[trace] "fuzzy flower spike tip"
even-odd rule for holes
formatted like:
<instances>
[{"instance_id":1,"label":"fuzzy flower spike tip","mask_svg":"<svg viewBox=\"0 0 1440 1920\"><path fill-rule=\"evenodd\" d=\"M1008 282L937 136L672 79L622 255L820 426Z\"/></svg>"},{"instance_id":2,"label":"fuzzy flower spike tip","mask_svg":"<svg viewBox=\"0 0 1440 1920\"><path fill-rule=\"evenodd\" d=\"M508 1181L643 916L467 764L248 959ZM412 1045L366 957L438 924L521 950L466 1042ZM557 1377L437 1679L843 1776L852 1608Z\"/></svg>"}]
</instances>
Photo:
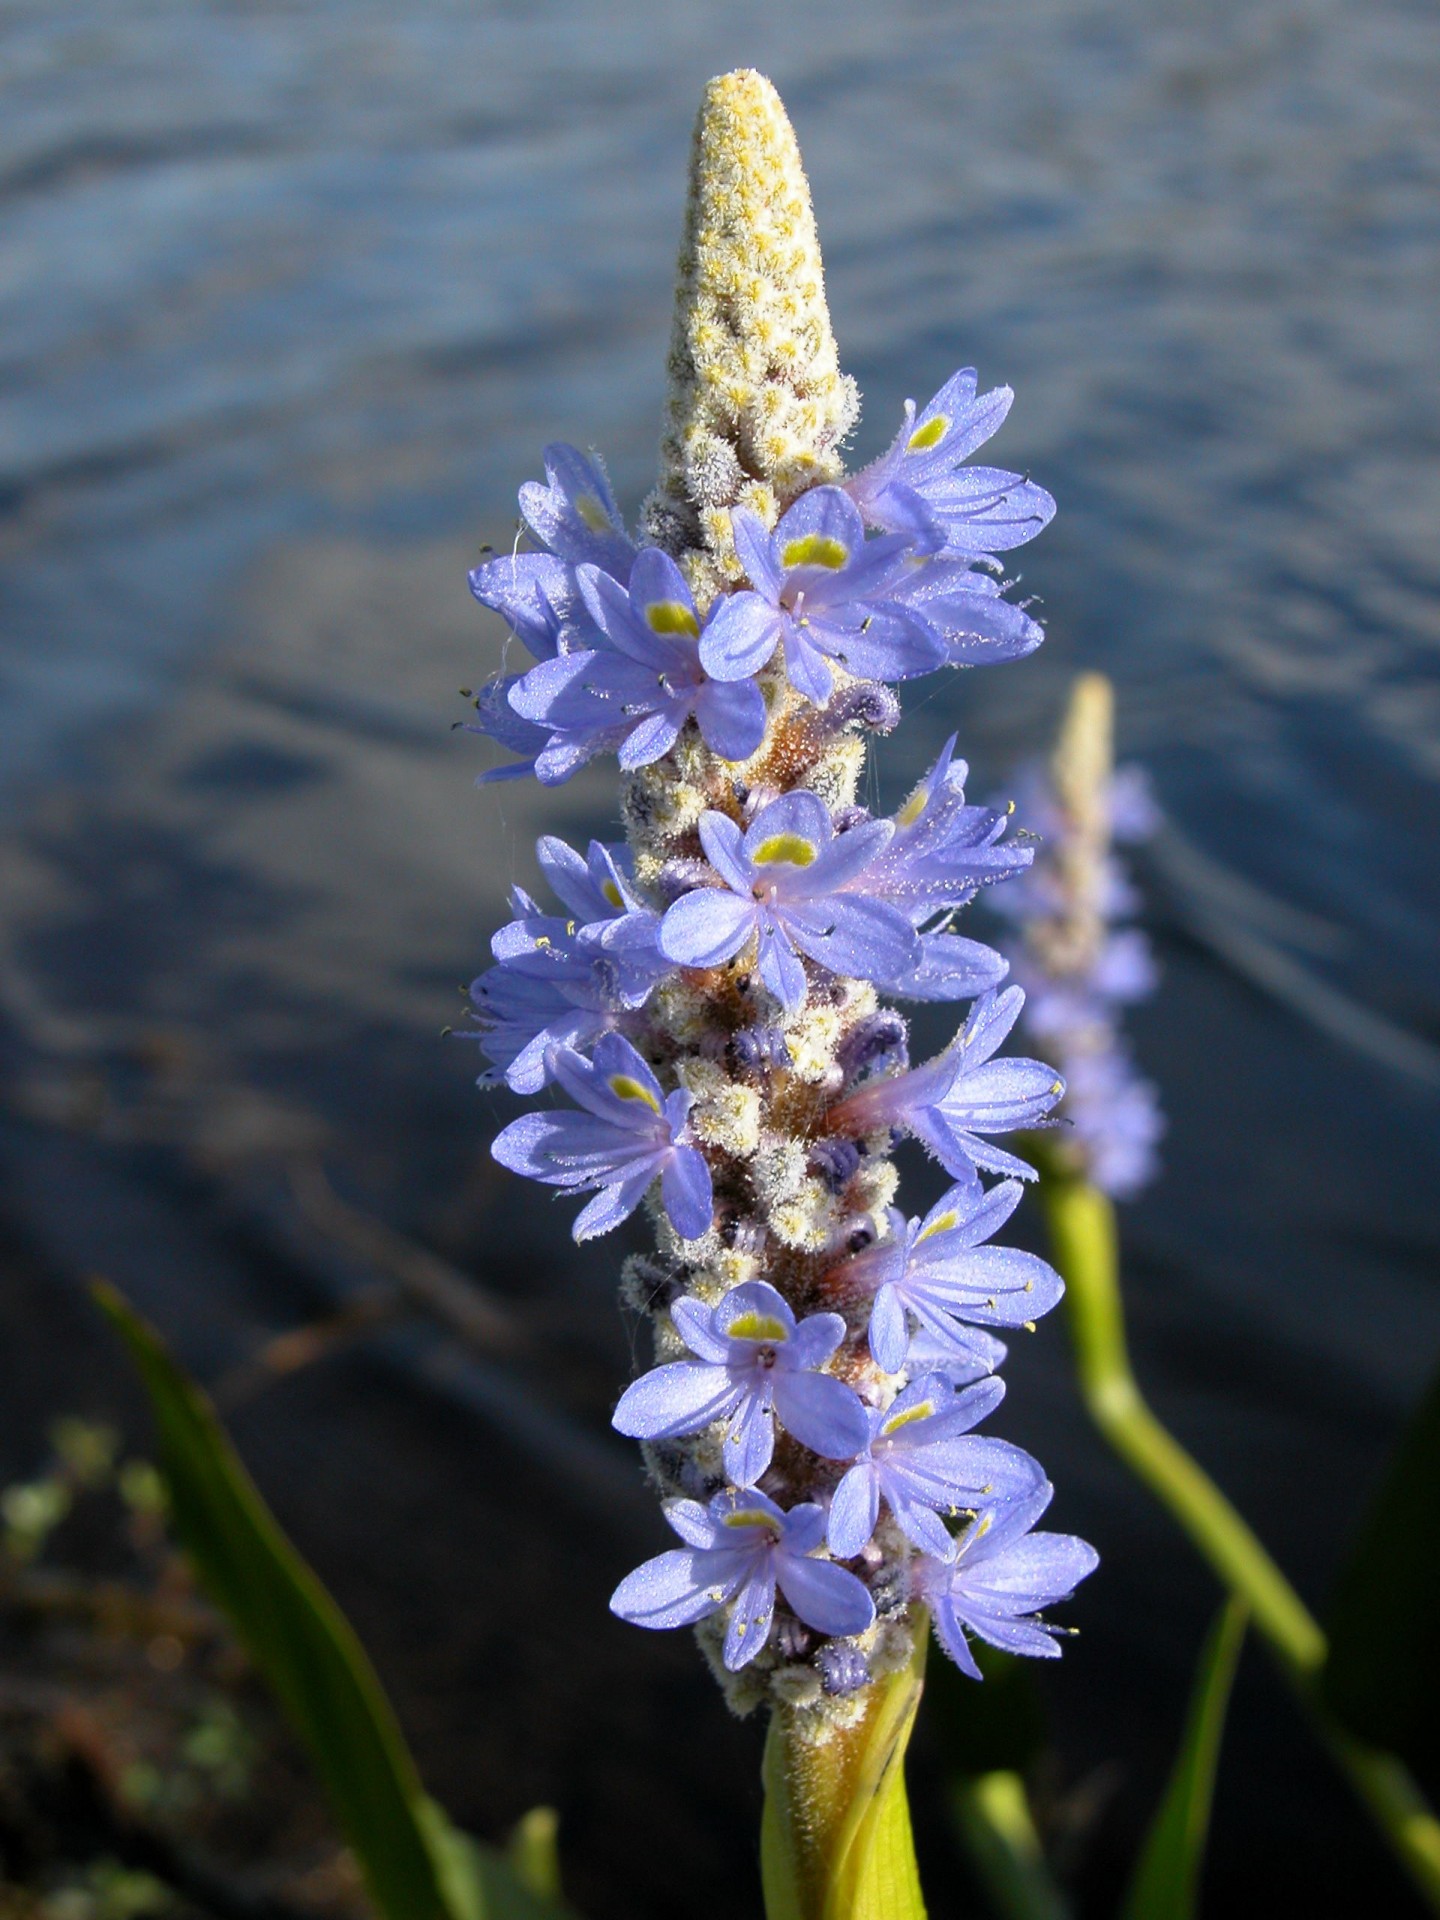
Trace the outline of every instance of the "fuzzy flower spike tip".
<instances>
[{"instance_id":1,"label":"fuzzy flower spike tip","mask_svg":"<svg viewBox=\"0 0 1440 1920\"><path fill-rule=\"evenodd\" d=\"M1012 395L958 372L872 465L847 476L840 449L859 412L855 385L839 371L807 185L789 121L768 80L739 71L710 82L696 127L658 482L631 536L597 458L555 445L519 500L529 548L478 566L470 583L534 661L478 696L474 728L521 758L501 771L555 785L602 752L619 760L625 840L577 850L547 835L537 854L553 903L521 891L471 995L483 1080L543 1101L495 1139L497 1161L584 1201L573 1230L584 1241L645 1210L656 1246L626 1262L622 1297L653 1329L654 1363L619 1398L614 1425L637 1440L677 1542L620 1581L611 1608L644 1628L692 1625L735 1710L781 1705L822 1727L853 1723L880 1677L905 1666L928 1616L946 1652L974 1675L973 1638L1041 1657L1059 1649L1045 1616L1096 1563L1083 1541L1035 1528L1051 1487L1029 1453L980 1429L1001 1402L1002 1333L1028 1326L1060 1298L1059 1277L1035 1255L995 1244L1032 1169L998 1140L1048 1124L1065 1086L1053 1067L1002 1052L1023 1000L999 954L953 927L975 894L1025 874L1033 849L1007 836L1007 810L969 804L954 739L895 814L874 816L856 800L870 735L896 726L895 682L1023 657L1043 636L994 561L1046 525L1054 503L1029 479L968 462L1005 417ZM936 1207L911 1219L896 1205L895 1143L907 1134L935 1156L952 1182ZM905 1016L885 999L970 1003L949 1048L912 1068Z\"/></svg>"}]
</instances>

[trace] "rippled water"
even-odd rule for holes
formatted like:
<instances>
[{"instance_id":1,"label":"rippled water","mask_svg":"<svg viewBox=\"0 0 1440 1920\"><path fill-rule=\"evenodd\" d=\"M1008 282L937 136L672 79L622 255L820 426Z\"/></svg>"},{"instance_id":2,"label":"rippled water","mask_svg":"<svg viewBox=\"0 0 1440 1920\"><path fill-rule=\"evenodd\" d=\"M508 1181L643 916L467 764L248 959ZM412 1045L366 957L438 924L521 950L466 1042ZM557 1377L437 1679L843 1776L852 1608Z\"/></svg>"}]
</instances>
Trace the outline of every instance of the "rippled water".
<instances>
[{"instance_id":1,"label":"rippled water","mask_svg":"<svg viewBox=\"0 0 1440 1920\"><path fill-rule=\"evenodd\" d=\"M1327 1496L1285 1479L1359 1448L1345 1514L1440 1345L1436 1252L1440 771L1440 393L1434 340L1440 281L1440 22L1430 6L1336 0L1155 9L1119 0L962 9L940 5L521 6L209 5L5 5L0 106L0 783L20 808L114 763L99 753L245 648L259 581L272 637L284 628L273 582L308 578L307 623L328 580L335 624L384 593L399 624L423 554L443 551L454 609L392 679L367 682L367 724L444 728L448 688L484 670L483 623L461 605L465 546L502 533L546 438L597 444L632 507L649 484L689 124L703 79L737 62L767 69L788 101L812 178L842 356L867 395L858 450L878 449L908 393L923 398L960 362L1019 394L996 453L1052 487L1061 515L1024 564L1051 623L1048 645L1027 665L907 696L914 718L881 767L890 788L954 726L987 786L1051 726L1071 673L1100 665L1118 682L1124 748L1148 762L1176 831L1146 871L1168 978L1139 1035L1174 1118L1167 1179L1131 1222L1142 1342L1179 1418L1230 1460L1253 1504L1294 1521L1293 1555L1317 1583L1334 1563L1316 1530ZM456 757L455 818L480 836L514 828L502 797L471 798ZM608 802L596 781L566 799L572 821ZM420 1105L431 1058L396 1069ZM355 689L331 682L337 726Z\"/></svg>"}]
</instances>

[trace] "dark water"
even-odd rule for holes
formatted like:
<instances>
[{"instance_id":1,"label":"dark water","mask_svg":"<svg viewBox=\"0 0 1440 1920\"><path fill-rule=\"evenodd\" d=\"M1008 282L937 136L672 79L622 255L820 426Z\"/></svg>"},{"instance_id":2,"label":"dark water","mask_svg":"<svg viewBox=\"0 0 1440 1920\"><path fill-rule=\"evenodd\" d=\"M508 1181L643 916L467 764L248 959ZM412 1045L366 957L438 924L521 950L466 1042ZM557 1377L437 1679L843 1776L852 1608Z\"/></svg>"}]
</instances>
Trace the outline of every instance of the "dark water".
<instances>
[{"instance_id":1,"label":"dark water","mask_svg":"<svg viewBox=\"0 0 1440 1920\"><path fill-rule=\"evenodd\" d=\"M445 1372L444 1348L338 1360L237 1415L245 1444L381 1652L438 1787L490 1831L538 1797L560 1797L590 1912L736 1912L751 1904L752 1733L728 1726L682 1644L635 1646L602 1616L607 1585L655 1535L603 1441L605 1406L628 1362L603 1277L576 1264L557 1214L491 1180L466 1061L431 1044L499 913L507 872L539 827L603 821L613 789L599 773L557 796L471 791L474 750L445 737L456 689L495 664L497 637L463 595L466 556L509 528L515 490L552 436L599 446L631 507L649 483L689 123L705 77L739 62L767 69L788 101L811 172L842 356L866 393L862 456L960 362L1018 391L997 455L1052 487L1062 512L1024 564L1052 636L1031 663L909 695L910 723L880 762L889 794L954 725L984 786L1042 740L1078 667L1115 677L1124 749L1149 764L1174 829L1143 870L1167 978L1136 1034L1172 1117L1165 1179L1126 1220L1138 1355L1165 1413L1220 1472L1317 1603L1390 1438L1438 1354L1440 775L1440 396L1434 340L1440 296L1440 20L1398 0L1146 8L1125 0L1009 6L521 6L193 4L4 6L0 143L0 777L16 823L3 845L7 1231L20 1262L11 1333L47 1354L18 1386L6 1448L27 1465L46 1397L119 1391L68 1287L95 1264L126 1280L210 1372L315 1305L319 1254L290 1234L285 1155L318 1153L352 1199L492 1284L552 1345L544 1391L599 1451L584 1491L568 1496L496 1370L467 1378L470 1412L437 1409L414 1371ZM1210 1589L1080 1429L1055 1329L1016 1366L1006 1430L1053 1461L1062 1515L1106 1553L1052 1701L1067 1777L1112 1793L1084 1857L1096 1903L1165 1754ZM1216 1913L1251 1911L1249 1887L1328 1915L1376 1881L1397 1913L1402 1893L1254 1659L1243 1681L1212 1887ZM637 1895L616 1897L638 1821L649 1821ZM406 1537L407 1571L375 1540L382 1523ZM564 1606L564 1647L546 1640L544 1606ZM696 1732L672 1769L677 1715Z\"/></svg>"}]
</instances>

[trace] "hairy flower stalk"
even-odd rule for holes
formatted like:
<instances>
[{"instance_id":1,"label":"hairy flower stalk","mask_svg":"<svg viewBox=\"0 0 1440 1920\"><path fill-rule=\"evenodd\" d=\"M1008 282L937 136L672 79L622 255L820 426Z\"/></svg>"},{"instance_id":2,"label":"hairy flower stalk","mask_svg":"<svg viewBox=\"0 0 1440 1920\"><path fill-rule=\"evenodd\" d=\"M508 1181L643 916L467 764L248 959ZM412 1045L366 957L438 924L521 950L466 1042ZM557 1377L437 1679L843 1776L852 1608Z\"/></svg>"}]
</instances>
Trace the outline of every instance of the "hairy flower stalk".
<instances>
[{"instance_id":1,"label":"hairy flower stalk","mask_svg":"<svg viewBox=\"0 0 1440 1920\"><path fill-rule=\"evenodd\" d=\"M1068 1123L1051 1148L1058 1163L1120 1200L1134 1196L1154 1176L1164 1122L1155 1088L1135 1069L1120 1024L1123 1008L1149 996L1157 978L1149 944L1141 929L1124 923L1137 907L1136 896L1113 848L1116 842L1144 840L1155 829L1156 813L1142 769L1113 765L1113 692L1108 678L1091 672L1077 679L1049 767L1030 769L1020 783L1018 819L1039 836L1039 850L1030 868L990 903L1016 926L1011 971L1026 993L1024 1028L1058 1060L1067 1087L1056 1113Z\"/></svg>"},{"instance_id":2,"label":"hairy flower stalk","mask_svg":"<svg viewBox=\"0 0 1440 1920\"><path fill-rule=\"evenodd\" d=\"M653 1323L655 1364L624 1392L614 1424L639 1440L677 1543L621 1581L613 1611L649 1628L693 1625L735 1710L780 1703L835 1731L859 1724L878 1677L909 1667L927 1614L947 1652L974 1675L971 1635L1024 1654L1059 1652L1040 1610L1067 1596L1096 1560L1080 1540L1036 1530L1052 1489L1030 1455L977 1429L1001 1399L1002 1332L1029 1324L1059 1298L1059 1279L1038 1257L992 1244L1032 1173L996 1137L1045 1124L1064 1087L1048 1065L999 1053L1022 1005L999 956L951 926L979 889L1024 871L1032 849L1006 839L1006 811L967 804L953 740L897 814L874 818L856 799L869 738L899 719L891 682L1026 655L1043 637L993 559L1044 527L1054 503L1021 476L964 464L1004 418L1011 396L958 373L871 466L847 479L838 452L858 405L836 362L807 187L788 120L769 81L740 71L708 86L693 151L660 482L632 541L599 463L567 446L545 450L546 480L520 492L532 548L478 567L472 590L505 617L536 663L482 694L475 727L522 757L509 769L554 785L600 751L619 757L626 842L577 851L546 837L538 861L558 906L521 892L472 995L485 1083L559 1098L503 1129L493 1151L506 1167L586 1198L574 1234L586 1240L645 1207L656 1250L627 1262L623 1298ZM896 1208L895 1142L908 1133L940 1161L953 1184L922 1220ZM954 1043L912 1068L905 1019L886 999L973 1002Z\"/></svg>"}]
</instances>

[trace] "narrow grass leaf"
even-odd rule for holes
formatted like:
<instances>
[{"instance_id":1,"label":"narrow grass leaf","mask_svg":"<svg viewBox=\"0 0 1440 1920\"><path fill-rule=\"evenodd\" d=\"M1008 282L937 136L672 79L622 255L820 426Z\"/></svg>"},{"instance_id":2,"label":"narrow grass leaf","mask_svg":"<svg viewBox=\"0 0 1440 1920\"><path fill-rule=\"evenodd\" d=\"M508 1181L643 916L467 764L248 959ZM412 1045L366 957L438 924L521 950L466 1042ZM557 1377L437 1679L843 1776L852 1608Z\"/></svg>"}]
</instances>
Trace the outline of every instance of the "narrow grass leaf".
<instances>
[{"instance_id":1,"label":"narrow grass leaf","mask_svg":"<svg viewBox=\"0 0 1440 1920\"><path fill-rule=\"evenodd\" d=\"M1351 1732L1406 1759L1431 1793L1440 1787L1440 1377L1436 1376L1404 1433L1337 1582L1327 1621L1329 1654L1321 1675L1322 1696L1335 1714Z\"/></svg>"},{"instance_id":2,"label":"narrow grass leaf","mask_svg":"<svg viewBox=\"0 0 1440 1920\"><path fill-rule=\"evenodd\" d=\"M94 1298L122 1337L144 1382L156 1424L160 1463L176 1530L213 1602L226 1614L307 1751L382 1920L561 1920L567 1909L528 1891L500 1856L459 1834L424 1794L415 1764L374 1670L348 1621L283 1533L231 1444L207 1398L175 1361L159 1337L112 1286L99 1283Z\"/></svg>"},{"instance_id":3,"label":"narrow grass leaf","mask_svg":"<svg viewBox=\"0 0 1440 1920\"><path fill-rule=\"evenodd\" d=\"M1069 1906L1050 1872L1032 1816L1023 1776L1011 1769L998 1768L957 1778L950 1790L953 1815L958 1834L1000 1920L1069 1920Z\"/></svg>"},{"instance_id":4,"label":"narrow grass leaf","mask_svg":"<svg viewBox=\"0 0 1440 1920\"><path fill-rule=\"evenodd\" d=\"M1195 1910L1226 1713L1248 1617L1244 1603L1232 1598L1222 1609L1203 1648L1178 1756L1164 1797L1150 1829L1125 1905L1123 1920L1192 1920Z\"/></svg>"}]
</instances>

